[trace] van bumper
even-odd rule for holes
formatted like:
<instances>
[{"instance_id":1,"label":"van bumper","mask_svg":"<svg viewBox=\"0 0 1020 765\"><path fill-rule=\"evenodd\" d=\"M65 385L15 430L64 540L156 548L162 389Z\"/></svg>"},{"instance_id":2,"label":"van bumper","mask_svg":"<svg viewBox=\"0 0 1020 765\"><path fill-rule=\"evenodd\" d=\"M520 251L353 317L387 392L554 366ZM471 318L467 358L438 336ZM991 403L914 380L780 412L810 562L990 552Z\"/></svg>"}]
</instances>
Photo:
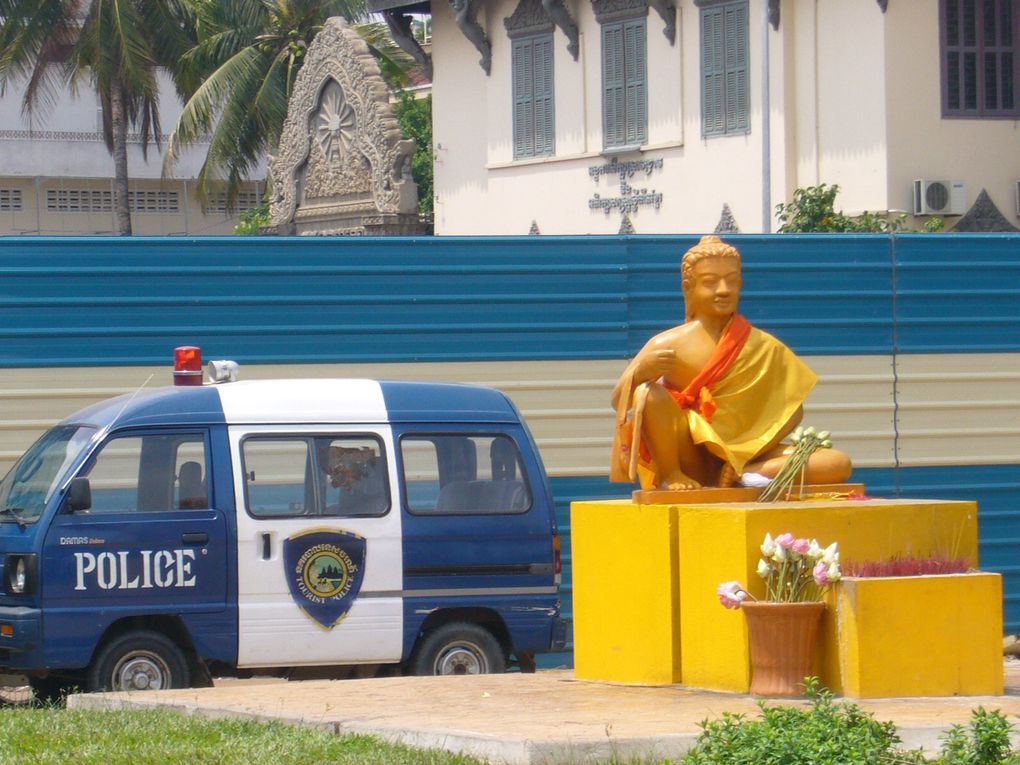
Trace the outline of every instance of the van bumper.
<instances>
[{"instance_id":1,"label":"van bumper","mask_svg":"<svg viewBox=\"0 0 1020 765\"><path fill-rule=\"evenodd\" d=\"M35 667L40 644L42 613L37 609L21 607L0 607L0 667L12 669L31 669Z\"/></svg>"},{"instance_id":2,"label":"van bumper","mask_svg":"<svg viewBox=\"0 0 1020 765\"><path fill-rule=\"evenodd\" d=\"M553 623L552 630L550 650L555 651L564 650L567 645L567 622L561 618L556 618Z\"/></svg>"}]
</instances>

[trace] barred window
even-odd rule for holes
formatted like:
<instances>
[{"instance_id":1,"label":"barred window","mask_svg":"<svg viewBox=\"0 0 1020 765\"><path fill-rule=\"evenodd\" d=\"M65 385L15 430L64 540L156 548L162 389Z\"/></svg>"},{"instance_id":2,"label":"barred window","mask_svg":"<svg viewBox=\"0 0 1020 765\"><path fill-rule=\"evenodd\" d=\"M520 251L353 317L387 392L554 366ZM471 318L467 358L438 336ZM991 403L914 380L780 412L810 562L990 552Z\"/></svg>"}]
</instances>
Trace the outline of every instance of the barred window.
<instances>
[{"instance_id":1,"label":"barred window","mask_svg":"<svg viewBox=\"0 0 1020 765\"><path fill-rule=\"evenodd\" d=\"M22 189L4 188L0 188L0 211L21 211L23 208L22 193Z\"/></svg>"},{"instance_id":2,"label":"barred window","mask_svg":"<svg viewBox=\"0 0 1020 765\"><path fill-rule=\"evenodd\" d=\"M179 201L179 193L175 191L137 190L128 191L129 208L132 212L143 213L178 213L180 208Z\"/></svg>"},{"instance_id":3,"label":"barred window","mask_svg":"<svg viewBox=\"0 0 1020 765\"><path fill-rule=\"evenodd\" d=\"M699 3L700 15L702 101L702 124L704 137L749 132L748 1L726 2L703 0Z\"/></svg>"},{"instance_id":4,"label":"barred window","mask_svg":"<svg viewBox=\"0 0 1020 765\"><path fill-rule=\"evenodd\" d=\"M1018 0L940 0L940 24L942 63L942 94L943 116L956 117L1016 118L1020 112L1017 107L1017 57L1015 53L1015 42L1018 36Z\"/></svg>"},{"instance_id":5,"label":"barred window","mask_svg":"<svg viewBox=\"0 0 1020 765\"><path fill-rule=\"evenodd\" d=\"M227 193L219 192L210 195L206 209L207 213L212 214L225 214L233 212L245 212L255 208L260 204L260 195L257 191L247 192L241 192L237 193L237 198L232 206L228 206Z\"/></svg>"},{"instance_id":6,"label":"barred window","mask_svg":"<svg viewBox=\"0 0 1020 765\"><path fill-rule=\"evenodd\" d=\"M47 189L46 194L46 210L51 212L88 213L107 213L112 211L112 194L111 190L87 189Z\"/></svg>"}]
</instances>

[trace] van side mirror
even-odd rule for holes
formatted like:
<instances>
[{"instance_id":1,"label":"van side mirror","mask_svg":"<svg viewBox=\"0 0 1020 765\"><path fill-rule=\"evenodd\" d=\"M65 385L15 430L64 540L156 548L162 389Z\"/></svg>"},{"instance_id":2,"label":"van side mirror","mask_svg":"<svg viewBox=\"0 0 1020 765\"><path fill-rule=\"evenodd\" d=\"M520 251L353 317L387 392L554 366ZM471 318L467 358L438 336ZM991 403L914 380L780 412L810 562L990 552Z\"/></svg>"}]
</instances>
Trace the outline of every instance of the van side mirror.
<instances>
[{"instance_id":1,"label":"van side mirror","mask_svg":"<svg viewBox=\"0 0 1020 765\"><path fill-rule=\"evenodd\" d=\"M85 477L76 477L71 480L67 491L66 504L70 512L76 512L88 510L92 507L91 491L89 479Z\"/></svg>"}]
</instances>

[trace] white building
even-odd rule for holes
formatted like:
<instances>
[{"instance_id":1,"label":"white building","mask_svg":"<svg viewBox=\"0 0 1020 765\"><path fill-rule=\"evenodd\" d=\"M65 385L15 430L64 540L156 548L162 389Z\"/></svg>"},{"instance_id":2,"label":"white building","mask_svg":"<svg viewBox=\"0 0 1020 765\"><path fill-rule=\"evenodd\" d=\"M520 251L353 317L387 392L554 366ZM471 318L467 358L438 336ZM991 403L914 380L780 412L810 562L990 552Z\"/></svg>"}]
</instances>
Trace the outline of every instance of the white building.
<instances>
[{"instance_id":1,"label":"white building","mask_svg":"<svg viewBox=\"0 0 1020 765\"><path fill-rule=\"evenodd\" d=\"M112 200L113 160L103 139L101 115L97 95L86 83L75 94L66 89L49 105L29 117L22 113L22 88L12 87L0 99L0 235L117 234ZM185 153L169 178L162 178L162 152L150 142L146 161L137 135L130 135L128 152L129 190L134 235L209 235L232 234L240 213L258 203L258 189L251 183L242 190L235 211L227 211L223 195L212 198L205 212L197 197L195 180L206 149L202 143ZM182 106L167 76L161 78L160 117L164 140L177 121Z\"/></svg>"},{"instance_id":2,"label":"white building","mask_svg":"<svg viewBox=\"0 0 1020 765\"><path fill-rule=\"evenodd\" d=\"M984 190L1010 223L1016 226L1020 175L1020 0L664 0L454 0L432 3L436 234L614 234L629 227L640 234L711 231L720 224L725 205L741 232L775 231L774 205L790 200L794 189L825 183L841 186L836 208L848 212L938 212L951 228ZM370 0L371 9L406 11L423 7L400 0ZM922 228L926 217L910 215L908 226Z\"/></svg>"}]
</instances>

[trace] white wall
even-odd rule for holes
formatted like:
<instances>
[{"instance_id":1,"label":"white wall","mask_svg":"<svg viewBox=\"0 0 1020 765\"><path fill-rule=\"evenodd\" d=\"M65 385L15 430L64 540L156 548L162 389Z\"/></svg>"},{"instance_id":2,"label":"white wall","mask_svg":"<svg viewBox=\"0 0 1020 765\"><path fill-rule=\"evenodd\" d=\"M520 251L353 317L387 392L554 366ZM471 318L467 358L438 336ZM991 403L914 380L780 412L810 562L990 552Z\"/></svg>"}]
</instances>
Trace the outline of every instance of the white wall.
<instances>
[{"instance_id":1,"label":"white wall","mask_svg":"<svg viewBox=\"0 0 1020 765\"><path fill-rule=\"evenodd\" d=\"M1015 182L1020 179L1020 123L1007 119L943 119L941 115L939 34L937 10L934 3L890 2L887 17L886 56L887 60L890 161L888 181L891 206L908 211L911 204L911 182L915 179L965 180L968 210L984 187L1006 219L1020 228L1016 210ZM951 226L959 219L947 218L946 223ZM924 218L914 220L915 225L923 224Z\"/></svg>"},{"instance_id":2,"label":"white wall","mask_svg":"<svg viewBox=\"0 0 1020 765\"><path fill-rule=\"evenodd\" d=\"M1014 120L945 119L941 117L938 3L891 1L885 14L874 0L789 0L783 3L780 30L770 32L771 207L791 199L795 189L822 183L840 185L837 207L849 214L911 210L911 182L916 178L965 180L968 209L984 187L1007 218L1017 224L1015 182L1020 180L1020 125ZM437 234L524 234L535 220L542 234L611 234L619 231L621 215L589 209L592 196L620 196L619 180L605 176L595 183L588 169L608 161L601 153L601 85L599 28L588 0L567 2L581 29L581 60L571 60L562 31L555 31L556 156L513 162L510 47L502 22L517 7L513 0L494 0L479 15L493 43L492 75L487 78L477 63L478 55L454 24L447 4L436 3L434 22ZM629 180L631 186L663 194L660 208L642 207L630 217L637 233L693 233L713 230L726 202L743 232L763 231L762 156L762 0L751 0L749 9L750 131L745 135L703 139L701 133L698 8L689 2L677 2L680 17L677 44L671 47L662 34L662 21L653 9L648 14L649 142L640 153L619 159L662 159L663 169ZM926 220L919 217L907 223L919 229Z\"/></svg>"},{"instance_id":3,"label":"white wall","mask_svg":"<svg viewBox=\"0 0 1020 765\"><path fill-rule=\"evenodd\" d=\"M23 86L13 85L0 99L0 189L21 191L21 210L0 210L0 235L37 234L53 235L115 233L116 225L112 213L55 212L46 210L47 189L86 189L109 190L114 172L113 159L103 139L97 97L86 80L76 90L68 87L56 93L52 103L44 103L29 116L22 109ZM183 108L169 77L160 73L160 127L164 139L159 147L152 141L144 154L139 140L129 138L128 166L132 189L142 191L166 191L178 193L178 213L132 213L133 233L159 235L196 234L231 234L239 214L204 213L196 195L195 179L204 158L207 145L204 141L185 151L167 178L162 177L162 149ZM260 180L266 175L263 166L258 167L254 177Z\"/></svg>"},{"instance_id":4,"label":"white wall","mask_svg":"<svg viewBox=\"0 0 1020 765\"><path fill-rule=\"evenodd\" d=\"M616 234L622 219L617 209L607 214L588 205L597 193L603 199L622 196L618 177L606 175L593 179L588 169L611 161L602 152L601 83L601 40L590 2L576 2L570 9L581 30L579 59L575 62L566 50L567 41L561 30L554 33L556 153L553 157L513 162L510 46L502 21L516 8L516 0L503 0L485 5L478 17L493 43L492 74L487 78L477 63L479 56L457 27L445 3L434 6L434 133L436 145L436 234L526 234L534 220L543 234L577 233ZM679 19L676 43L672 46L663 34L664 22L653 9L647 16L649 107L648 141L641 154L619 156L619 160L662 159L662 167L646 175L640 172L627 179L631 187L662 194L661 207L643 206L629 216L637 233L667 233L714 230L724 203L728 203L743 231L761 230L761 186L760 77L751 76L751 133L706 140L701 138L698 10L688 3L678 3ZM751 2L750 61L760 61L760 3Z\"/></svg>"}]
</instances>

